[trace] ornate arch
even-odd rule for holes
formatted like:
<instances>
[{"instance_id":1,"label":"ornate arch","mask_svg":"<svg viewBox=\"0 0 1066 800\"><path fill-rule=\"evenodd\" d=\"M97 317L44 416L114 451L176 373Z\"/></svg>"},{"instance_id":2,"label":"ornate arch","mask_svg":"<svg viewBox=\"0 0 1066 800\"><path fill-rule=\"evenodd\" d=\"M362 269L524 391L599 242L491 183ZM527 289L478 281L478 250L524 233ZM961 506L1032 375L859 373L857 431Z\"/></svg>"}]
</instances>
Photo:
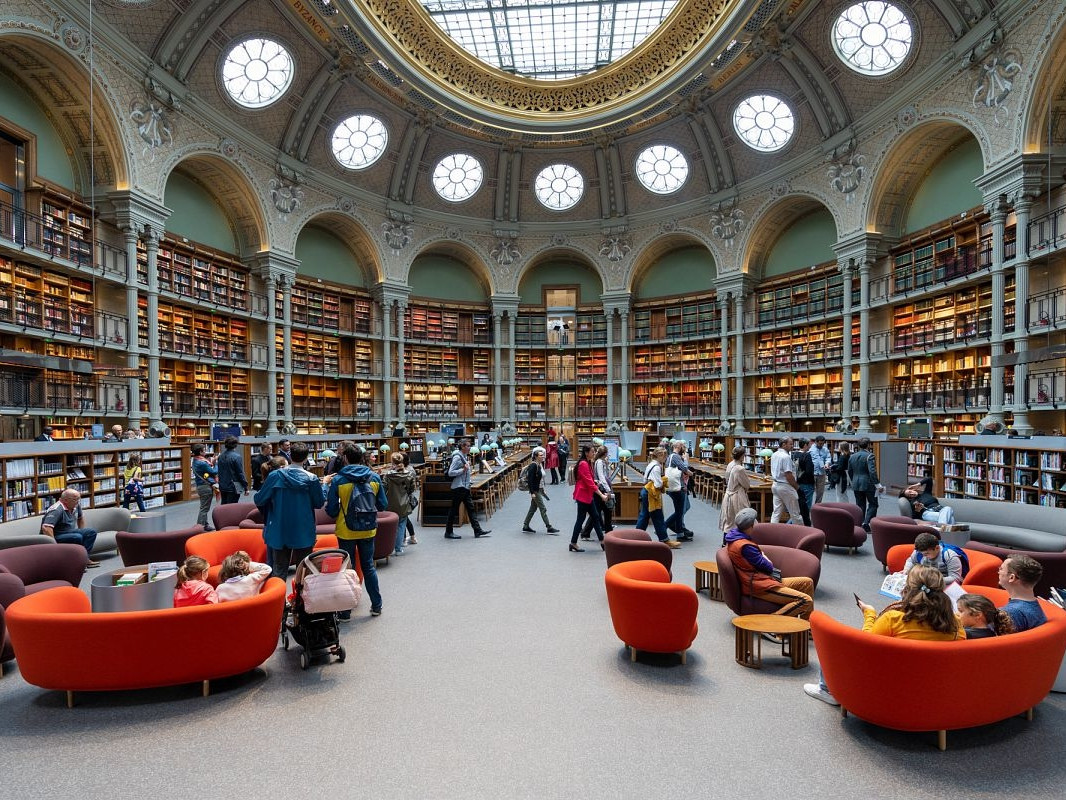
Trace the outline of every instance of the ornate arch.
<instances>
[{"instance_id":1,"label":"ornate arch","mask_svg":"<svg viewBox=\"0 0 1066 800\"><path fill-rule=\"evenodd\" d=\"M782 234L796 219L824 207L833 217L839 241L842 225L841 217L827 196L814 192L797 192L783 197L768 200L753 216L753 224L749 227L746 241L742 245L744 271L761 280L768 257Z\"/></svg>"},{"instance_id":2,"label":"ornate arch","mask_svg":"<svg viewBox=\"0 0 1066 800\"><path fill-rule=\"evenodd\" d=\"M942 115L920 122L901 135L889 141L870 162L880 165L869 184L869 192L865 202L866 213L865 230L895 236L900 233L909 203L930 166L950 150L969 137L975 138L981 147L983 162L987 166L989 158L989 144L980 127L966 117Z\"/></svg>"},{"instance_id":3,"label":"ornate arch","mask_svg":"<svg viewBox=\"0 0 1066 800\"><path fill-rule=\"evenodd\" d=\"M678 249L693 246L698 246L706 250L714 262L717 274L718 260L713 249L705 237L694 231L684 230L676 230L671 232L652 237L635 256L625 289L631 293L635 292L640 279L664 256Z\"/></svg>"},{"instance_id":4,"label":"ornate arch","mask_svg":"<svg viewBox=\"0 0 1066 800\"><path fill-rule=\"evenodd\" d=\"M230 219L236 230L240 255L245 256L271 249L273 244L270 222L262 203L263 194L256 190L256 178L243 163L229 159L202 144L191 144L173 152L168 162L160 168L156 193L156 197L164 197L166 184L172 171L180 171L204 187L230 214Z\"/></svg>"},{"instance_id":5,"label":"ornate arch","mask_svg":"<svg viewBox=\"0 0 1066 800\"><path fill-rule=\"evenodd\" d=\"M1018 106L1018 149L1024 153L1039 153L1049 151L1049 110L1052 121L1050 135L1051 147L1066 145L1066 6L1060 5L1029 52L1039 54L1031 74L1027 89L1022 91L1023 100Z\"/></svg>"},{"instance_id":6,"label":"ornate arch","mask_svg":"<svg viewBox=\"0 0 1066 800\"><path fill-rule=\"evenodd\" d=\"M551 242L547 242L532 252L514 276L513 285L508 290L517 294L522 281L526 274L547 261L559 258L568 258L592 269L595 274L599 277L601 285L601 293L613 288L599 261L598 256L579 243L558 244ZM502 286L499 291L504 291Z\"/></svg>"},{"instance_id":7,"label":"ornate arch","mask_svg":"<svg viewBox=\"0 0 1066 800\"><path fill-rule=\"evenodd\" d=\"M345 243L354 255L363 275L366 286L371 287L383 281L385 277L379 253L373 239L361 222L337 209L326 209L318 208L304 215L293 228L293 250L301 232L310 225L327 229Z\"/></svg>"},{"instance_id":8,"label":"ornate arch","mask_svg":"<svg viewBox=\"0 0 1066 800\"><path fill-rule=\"evenodd\" d=\"M415 249L403 276L405 280L409 279L411 267L418 258L424 256L444 256L456 260L465 265L470 272L476 277L479 283L484 289L487 298L492 296L495 288L492 274L484 255L468 243L453 239L439 237L424 241Z\"/></svg>"}]
</instances>

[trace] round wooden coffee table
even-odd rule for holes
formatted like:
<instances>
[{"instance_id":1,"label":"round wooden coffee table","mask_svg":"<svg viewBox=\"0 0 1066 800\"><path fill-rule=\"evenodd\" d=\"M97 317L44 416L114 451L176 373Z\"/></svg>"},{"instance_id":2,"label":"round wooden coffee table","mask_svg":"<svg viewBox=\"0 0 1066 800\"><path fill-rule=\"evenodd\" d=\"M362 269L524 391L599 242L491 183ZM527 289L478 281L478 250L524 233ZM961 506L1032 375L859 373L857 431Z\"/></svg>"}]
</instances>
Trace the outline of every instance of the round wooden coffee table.
<instances>
[{"instance_id":1,"label":"round wooden coffee table","mask_svg":"<svg viewBox=\"0 0 1066 800\"><path fill-rule=\"evenodd\" d=\"M738 664L755 669L761 668L761 659L762 633L774 634L781 638L781 656L790 657L793 670L808 665L810 630L809 621L790 616L763 614L756 614L735 617L732 622L736 630L736 653L735 658Z\"/></svg>"},{"instance_id":2,"label":"round wooden coffee table","mask_svg":"<svg viewBox=\"0 0 1066 800\"><path fill-rule=\"evenodd\" d=\"M709 599L720 601L724 601L721 589L717 561L698 561L693 564L695 571L695 589L697 593L704 589L708 590Z\"/></svg>"}]
</instances>

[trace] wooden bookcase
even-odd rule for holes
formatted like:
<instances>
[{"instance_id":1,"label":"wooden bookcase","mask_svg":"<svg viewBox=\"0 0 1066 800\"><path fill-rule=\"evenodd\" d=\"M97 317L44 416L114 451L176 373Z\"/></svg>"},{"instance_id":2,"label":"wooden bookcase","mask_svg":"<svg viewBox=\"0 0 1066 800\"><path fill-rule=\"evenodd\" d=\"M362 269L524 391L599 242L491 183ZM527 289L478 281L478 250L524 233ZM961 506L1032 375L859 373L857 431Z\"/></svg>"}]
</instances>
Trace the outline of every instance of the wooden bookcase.
<instances>
[{"instance_id":1,"label":"wooden bookcase","mask_svg":"<svg viewBox=\"0 0 1066 800\"><path fill-rule=\"evenodd\" d=\"M83 267L90 267L93 262L92 250L93 232L93 222L90 208L70 198L62 198L57 195L47 194L41 198L40 212L44 223L42 230L42 248L47 254L69 260Z\"/></svg>"},{"instance_id":2,"label":"wooden bookcase","mask_svg":"<svg viewBox=\"0 0 1066 800\"><path fill-rule=\"evenodd\" d=\"M720 316L714 295L657 302L654 306L642 304L635 307L631 315L631 342L637 342L699 338L704 339L721 336Z\"/></svg>"},{"instance_id":3,"label":"wooden bookcase","mask_svg":"<svg viewBox=\"0 0 1066 800\"><path fill-rule=\"evenodd\" d=\"M754 294L754 312L750 317L750 323L762 328L791 323L795 321L821 321L842 314L844 288L843 277L833 264L823 264L811 270L807 270L761 284ZM857 279L853 284L853 304L857 307L861 297Z\"/></svg>"},{"instance_id":4,"label":"wooden bookcase","mask_svg":"<svg viewBox=\"0 0 1066 800\"><path fill-rule=\"evenodd\" d=\"M986 338L991 335L993 314L1003 314L1004 330L1009 332L1014 330L1015 306L1014 277L1007 276L1004 302L993 304L991 280L941 293L912 302L894 306L892 313L892 348L894 352L923 351L931 348L964 345L974 339Z\"/></svg>"},{"instance_id":5,"label":"wooden bookcase","mask_svg":"<svg viewBox=\"0 0 1066 800\"><path fill-rule=\"evenodd\" d=\"M93 293L95 288L91 279L72 276L6 257L0 255L0 321L43 331L93 339L95 334Z\"/></svg>"},{"instance_id":6,"label":"wooden bookcase","mask_svg":"<svg viewBox=\"0 0 1066 800\"><path fill-rule=\"evenodd\" d=\"M842 318L837 318L824 321L789 327L759 333L756 345L756 356L754 364L748 364L761 371L804 369L842 363L845 344ZM850 345L852 358L858 358L860 342L860 323L858 319L853 319Z\"/></svg>"},{"instance_id":7,"label":"wooden bookcase","mask_svg":"<svg viewBox=\"0 0 1066 800\"><path fill-rule=\"evenodd\" d=\"M459 345L492 345L494 336L490 311L484 307L451 305L448 310L441 309L439 303L433 304L414 302L408 305L404 321L405 339L410 341Z\"/></svg>"},{"instance_id":8,"label":"wooden bookcase","mask_svg":"<svg viewBox=\"0 0 1066 800\"><path fill-rule=\"evenodd\" d=\"M205 310L161 302L158 307L159 329L159 342L161 351L177 355L230 361L247 362L249 358L249 325L247 320L211 313ZM148 346L147 298L141 298L138 302L138 337L143 348Z\"/></svg>"},{"instance_id":9,"label":"wooden bookcase","mask_svg":"<svg viewBox=\"0 0 1066 800\"><path fill-rule=\"evenodd\" d=\"M1025 504L1066 508L1066 445L1060 436L1050 439L1057 444L1049 447L1039 438L1016 443L987 445L977 444L981 439L990 437L963 436L957 444L939 445L942 481L937 487L945 499L958 498L988 499Z\"/></svg>"},{"instance_id":10,"label":"wooden bookcase","mask_svg":"<svg viewBox=\"0 0 1066 800\"><path fill-rule=\"evenodd\" d=\"M238 262L222 254L199 246L195 247L177 242L167 236L159 246L156 263L160 290L203 303L245 312L252 310L249 291L249 271ZM138 278L140 283L147 284L147 251L142 243L138 243Z\"/></svg>"},{"instance_id":11,"label":"wooden bookcase","mask_svg":"<svg viewBox=\"0 0 1066 800\"><path fill-rule=\"evenodd\" d=\"M892 363L891 407L894 412L906 412L937 409L966 411L970 408L988 407L991 393L991 362L990 347L985 346L945 352ZM1005 372L1005 382L1008 388L1006 396L1010 397L1014 371L1008 367Z\"/></svg>"}]
</instances>

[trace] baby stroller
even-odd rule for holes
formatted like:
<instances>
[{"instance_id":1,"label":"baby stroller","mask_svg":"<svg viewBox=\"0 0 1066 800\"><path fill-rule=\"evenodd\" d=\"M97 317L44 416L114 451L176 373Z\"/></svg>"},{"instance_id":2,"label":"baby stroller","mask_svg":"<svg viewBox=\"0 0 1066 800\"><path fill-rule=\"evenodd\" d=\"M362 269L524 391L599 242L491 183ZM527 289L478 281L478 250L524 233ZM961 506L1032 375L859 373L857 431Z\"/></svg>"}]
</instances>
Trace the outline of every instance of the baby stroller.
<instances>
[{"instance_id":1,"label":"baby stroller","mask_svg":"<svg viewBox=\"0 0 1066 800\"><path fill-rule=\"evenodd\" d=\"M284 650L289 648L289 636L302 647L300 654L300 667L307 670L312 659L334 655L341 664L345 661L345 649L340 645L337 612L354 609L358 604L362 590L357 574L352 569L349 555L341 549L328 549L314 552L298 563L293 580L293 591L285 610L285 620L281 634Z\"/></svg>"}]
</instances>

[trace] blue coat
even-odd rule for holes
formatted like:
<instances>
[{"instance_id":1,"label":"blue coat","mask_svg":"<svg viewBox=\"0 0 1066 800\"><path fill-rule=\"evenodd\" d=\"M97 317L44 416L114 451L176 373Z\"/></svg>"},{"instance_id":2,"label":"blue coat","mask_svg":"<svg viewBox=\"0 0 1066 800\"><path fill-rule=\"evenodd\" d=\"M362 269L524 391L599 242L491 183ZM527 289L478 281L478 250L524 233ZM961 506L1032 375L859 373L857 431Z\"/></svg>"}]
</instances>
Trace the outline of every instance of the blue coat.
<instances>
[{"instance_id":1,"label":"blue coat","mask_svg":"<svg viewBox=\"0 0 1066 800\"><path fill-rule=\"evenodd\" d=\"M287 467L269 472L262 487L254 496L254 502L261 512L265 522L263 536L268 547L275 549L295 549L313 547L316 539L315 509L323 507L324 501L324 491L318 478L302 469Z\"/></svg>"}]
</instances>

